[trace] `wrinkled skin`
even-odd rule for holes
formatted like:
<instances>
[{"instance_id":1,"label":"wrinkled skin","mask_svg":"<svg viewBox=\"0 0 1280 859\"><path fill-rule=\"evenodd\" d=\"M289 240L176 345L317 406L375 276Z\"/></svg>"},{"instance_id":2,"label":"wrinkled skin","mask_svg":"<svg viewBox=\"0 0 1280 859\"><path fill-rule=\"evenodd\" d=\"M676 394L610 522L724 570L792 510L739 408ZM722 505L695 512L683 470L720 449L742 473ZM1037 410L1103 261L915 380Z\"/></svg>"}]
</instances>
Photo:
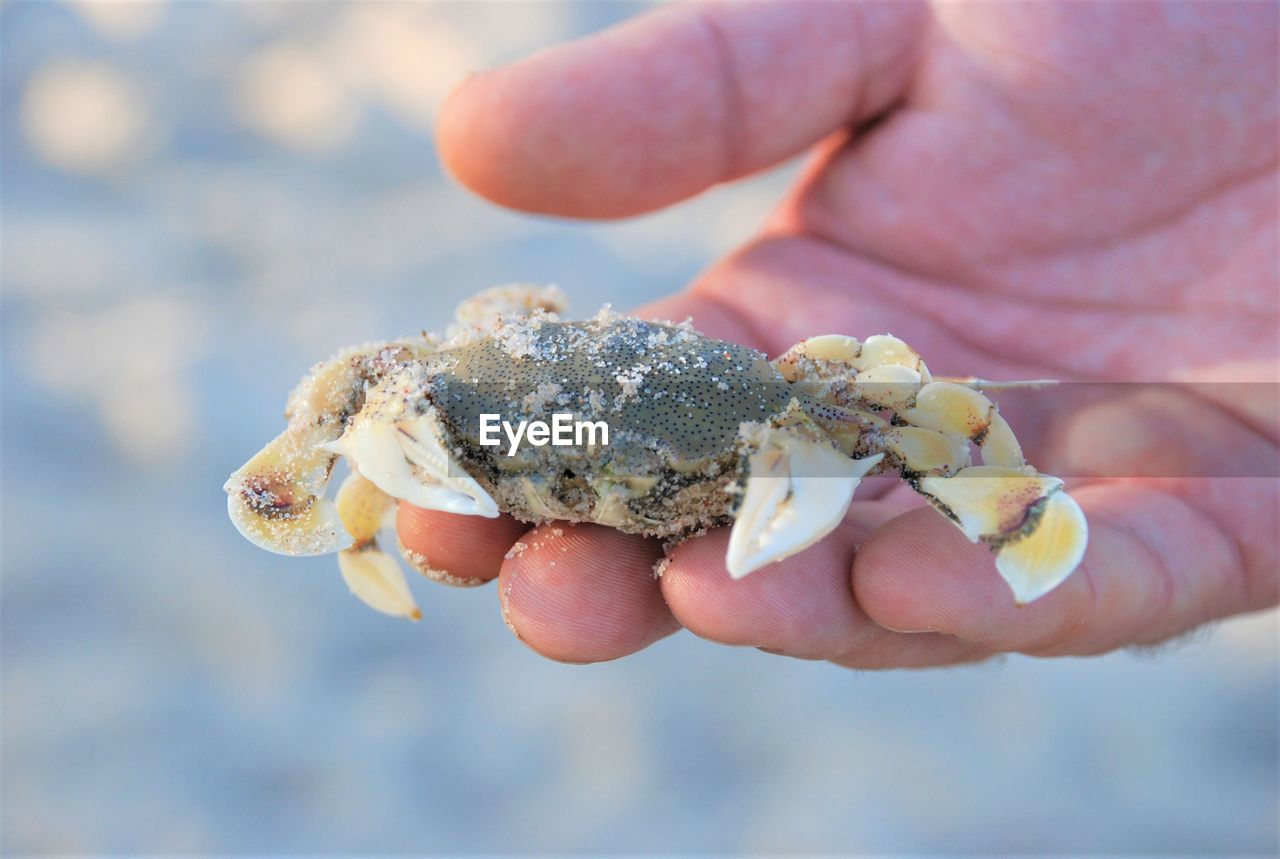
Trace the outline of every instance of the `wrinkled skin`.
<instances>
[{"instance_id":1,"label":"wrinkled skin","mask_svg":"<svg viewBox=\"0 0 1280 859\"><path fill-rule=\"evenodd\" d=\"M777 353L811 334L891 331L915 345L938 372L974 372L991 379L1276 381L1280 371L1277 295L1277 24L1271 4L951 4L934 9L906 4L756 4L662 9L585 40L473 77L454 92L441 117L438 143L447 166L468 188L511 208L575 217L610 218L651 211L813 147L810 166L755 240L702 274L686 291L638 312L671 319L692 315L706 333ZM661 547L650 541L593 526L539 528L400 508L402 541L458 576L500 579L504 614L525 644L552 658L586 663L631 654L683 626L709 640L856 667L925 666L979 660L999 652L1086 654L1168 638L1213 619L1277 604L1277 483L1273 477L1105 479L1071 487L1091 522L1091 543L1081 571L1048 597L1019 609L990 568L990 555L900 488L864 486L842 530L800 555L735 583L722 568L727 533L715 532L680 545L660 582L649 575ZM1268 406L1236 389L1211 388L1125 405L1150 433L1146 449L1117 451L1085 412L1018 416L1015 425L1038 421L1052 449L1029 448L1029 457L1056 473L1141 474L1146 459L1202 465L1259 463L1259 474L1274 474L1277 427ZM536 546L510 559L502 556L517 538Z\"/></svg>"}]
</instances>

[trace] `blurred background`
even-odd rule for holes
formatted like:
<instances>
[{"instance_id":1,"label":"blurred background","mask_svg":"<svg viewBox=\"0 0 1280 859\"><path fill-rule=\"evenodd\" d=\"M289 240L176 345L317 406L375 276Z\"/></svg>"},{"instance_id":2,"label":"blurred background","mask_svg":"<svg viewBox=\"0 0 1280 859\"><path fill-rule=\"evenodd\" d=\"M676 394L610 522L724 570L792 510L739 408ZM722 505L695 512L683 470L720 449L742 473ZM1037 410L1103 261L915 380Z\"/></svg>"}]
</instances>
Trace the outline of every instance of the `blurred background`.
<instances>
[{"instance_id":1,"label":"blurred background","mask_svg":"<svg viewBox=\"0 0 1280 859\"><path fill-rule=\"evenodd\" d=\"M442 175L433 151L431 125L444 94L467 70L494 65L641 11L626 3L7 2L0 5L2 84L3 397L2 852L604 852L1273 852L1277 851L1277 614L1235 620L1158 650L1083 660L1012 659L984 666L913 673L864 674L709 645L683 633L620 663L578 668L544 661L522 647L500 622L496 594L414 583L426 618L416 626L373 614L347 594L332 558L286 559L255 550L227 522L221 482L281 426L284 395L312 362L347 344L443 326L457 300L484 286L518 279L560 283L585 313L607 300L626 309L678 288L706 263L746 239L795 170L790 166L653 216L614 225L573 224L506 213L470 196Z\"/></svg>"}]
</instances>

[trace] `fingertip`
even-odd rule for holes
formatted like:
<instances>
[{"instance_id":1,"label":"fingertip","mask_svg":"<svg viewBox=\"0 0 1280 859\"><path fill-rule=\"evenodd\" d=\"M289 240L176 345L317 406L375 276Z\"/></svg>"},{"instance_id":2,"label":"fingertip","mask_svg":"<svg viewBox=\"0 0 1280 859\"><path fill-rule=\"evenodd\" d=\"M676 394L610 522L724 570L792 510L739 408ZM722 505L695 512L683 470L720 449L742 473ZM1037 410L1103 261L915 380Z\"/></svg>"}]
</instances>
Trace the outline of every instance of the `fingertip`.
<instances>
[{"instance_id":1,"label":"fingertip","mask_svg":"<svg viewBox=\"0 0 1280 859\"><path fill-rule=\"evenodd\" d=\"M702 638L726 645L766 647L776 636L761 628L755 617L768 593L749 596L747 591L760 592L766 576L737 580L732 578L725 567L724 558L728 540L728 529L722 529L682 542L670 551L660 582L663 597L676 619L687 629Z\"/></svg>"},{"instance_id":2,"label":"fingertip","mask_svg":"<svg viewBox=\"0 0 1280 859\"><path fill-rule=\"evenodd\" d=\"M425 510L401 501L397 513L397 532L405 560L426 577L445 584L466 586L484 583L497 577L505 555L517 538L529 527L506 515L493 519Z\"/></svg>"},{"instance_id":3,"label":"fingertip","mask_svg":"<svg viewBox=\"0 0 1280 859\"><path fill-rule=\"evenodd\" d=\"M613 31L547 49L515 64L470 75L453 90L442 106L437 123L437 146L444 169L471 191L491 201L516 210L572 217L609 219L625 217L656 209L693 194L710 182L698 167L706 162L705 146L681 131L686 116L639 104L671 86L659 79L646 82L645 54L654 16L643 16Z\"/></svg>"},{"instance_id":4,"label":"fingertip","mask_svg":"<svg viewBox=\"0 0 1280 859\"><path fill-rule=\"evenodd\" d=\"M470 178L470 167L461 144L471 123L471 118L467 113L470 103L465 91L478 73L470 73L452 87L442 103L436 118L435 129L435 143L437 155L445 172L468 188L474 191Z\"/></svg>"},{"instance_id":5,"label":"fingertip","mask_svg":"<svg viewBox=\"0 0 1280 859\"><path fill-rule=\"evenodd\" d=\"M533 529L520 538L500 571L499 592L504 620L522 642L543 656L563 662L587 663L611 660L634 653L680 629L664 603L652 570L660 555L660 547L653 541L600 526L558 523Z\"/></svg>"},{"instance_id":6,"label":"fingertip","mask_svg":"<svg viewBox=\"0 0 1280 859\"><path fill-rule=\"evenodd\" d=\"M436 142L438 155L446 172L473 193L499 204L522 209L536 208L527 203L533 198L521 179L529 174L518 163L522 157L521 140L526 136L515 133L526 123L527 100L513 94L502 70L470 73L449 93L441 107L436 126Z\"/></svg>"}]
</instances>

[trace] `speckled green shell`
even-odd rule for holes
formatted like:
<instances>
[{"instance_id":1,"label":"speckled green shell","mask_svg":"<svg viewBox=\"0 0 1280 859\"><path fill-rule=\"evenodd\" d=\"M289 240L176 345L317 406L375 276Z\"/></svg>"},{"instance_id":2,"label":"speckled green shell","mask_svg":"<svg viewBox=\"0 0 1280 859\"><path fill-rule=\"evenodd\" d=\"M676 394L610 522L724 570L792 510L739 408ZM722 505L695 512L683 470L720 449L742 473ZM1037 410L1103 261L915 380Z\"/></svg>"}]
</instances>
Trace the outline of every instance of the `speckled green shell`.
<instances>
[{"instance_id":1,"label":"speckled green shell","mask_svg":"<svg viewBox=\"0 0 1280 859\"><path fill-rule=\"evenodd\" d=\"M767 420L786 409L794 392L760 351L703 336L682 327L614 316L592 321L560 322L537 317L512 323L495 334L476 338L439 352L426 362L427 398L441 413L457 456L508 512L528 521L548 518L546 504L561 518L591 521L601 498L620 493L633 520L608 523L623 530L666 536L726 522L735 500L727 488L738 468L740 424ZM495 447L480 445L480 415L499 414L507 421L550 420L553 413L571 413L577 420L607 421L611 444L586 447L521 446L515 457L507 457L508 443Z\"/></svg>"}]
</instances>

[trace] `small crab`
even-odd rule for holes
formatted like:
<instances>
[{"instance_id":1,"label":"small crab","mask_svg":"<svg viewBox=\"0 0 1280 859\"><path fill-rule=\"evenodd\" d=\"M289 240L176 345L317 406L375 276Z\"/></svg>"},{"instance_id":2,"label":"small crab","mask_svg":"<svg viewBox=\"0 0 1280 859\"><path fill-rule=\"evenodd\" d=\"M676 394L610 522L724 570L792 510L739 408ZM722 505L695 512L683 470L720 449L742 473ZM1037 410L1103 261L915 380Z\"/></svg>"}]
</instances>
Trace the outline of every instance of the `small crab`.
<instances>
[{"instance_id":1,"label":"small crab","mask_svg":"<svg viewBox=\"0 0 1280 859\"><path fill-rule=\"evenodd\" d=\"M378 548L377 537L400 499L422 508L492 518L504 512L526 522L591 522L672 541L718 526L732 525L725 566L735 579L798 552L824 537L840 523L864 476L895 471L974 542L985 542L1018 603L1030 602L1053 589L1079 565L1087 542L1087 520L1060 481L1027 465L1013 431L981 389L1016 384L933 377L918 354L897 337L825 335L803 341L772 361L757 350L703 336L690 327L620 316L606 309L591 320L562 322L563 294L555 287L512 285L489 289L463 303L446 338L429 335L350 348L314 368L288 399L286 430L233 474L225 484L231 520L245 537L263 548L292 556L336 552L349 589L370 606L389 615L420 617L399 563ZM557 413L608 425L608 435L564 447L483 435L482 415L513 422L545 419ZM323 494L338 457L345 456L352 470L331 502ZM970 462L975 445L983 464Z\"/></svg>"}]
</instances>

